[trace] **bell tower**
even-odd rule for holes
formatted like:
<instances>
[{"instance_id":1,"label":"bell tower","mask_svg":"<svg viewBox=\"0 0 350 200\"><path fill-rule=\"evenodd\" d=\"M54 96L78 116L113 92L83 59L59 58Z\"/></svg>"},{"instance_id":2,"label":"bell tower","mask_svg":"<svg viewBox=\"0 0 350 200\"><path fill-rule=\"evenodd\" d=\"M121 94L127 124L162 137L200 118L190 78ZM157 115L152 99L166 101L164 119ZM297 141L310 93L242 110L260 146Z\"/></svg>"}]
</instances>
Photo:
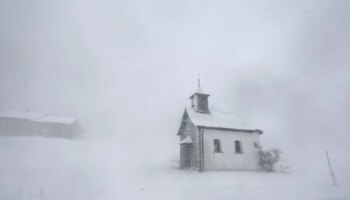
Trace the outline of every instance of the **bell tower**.
<instances>
[{"instance_id":1,"label":"bell tower","mask_svg":"<svg viewBox=\"0 0 350 200\"><path fill-rule=\"evenodd\" d=\"M198 78L198 87L196 92L190 96L191 102L191 107L197 112L206 114L210 114L210 112L208 102L208 98L210 95L203 92L201 88L200 82L200 78Z\"/></svg>"}]
</instances>

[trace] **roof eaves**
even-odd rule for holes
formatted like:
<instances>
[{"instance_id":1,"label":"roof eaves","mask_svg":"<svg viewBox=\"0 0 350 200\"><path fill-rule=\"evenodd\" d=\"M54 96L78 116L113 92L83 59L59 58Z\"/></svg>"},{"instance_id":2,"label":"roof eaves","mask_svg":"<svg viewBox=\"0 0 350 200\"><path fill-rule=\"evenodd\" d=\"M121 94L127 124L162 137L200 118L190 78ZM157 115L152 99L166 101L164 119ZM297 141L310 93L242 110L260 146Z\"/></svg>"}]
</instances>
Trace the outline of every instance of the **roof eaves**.
<instances>
[{"instance_id":1,"label":"roof eaves","mask_svg":"<svg viewBox=\"0 0 350 200\"><path fill-rule=\"evenodd\" d=\"M181 135L182 134L185 121L186 120L184 120L186 116L188 116L186 108L185 109L185 110L182 117L180 126L178 131L176 135Z\"/></svg>"},{"instance_id":2,"label":"roof eaves","mask_svg":"<svg viewBox=\"0 0 350 200\"><path fill-rule=\"evenodd\" d=\"M192 94L189 98L189 99L193 98L194 95L198 94L207 96L211 96L210 95L205 93L196 92Z\"/></svg>"},{"instance_id":3,"label":"roof eaves","mask_svg":"<svg viewBox=\"0 0 350 200\"><path fill-rule=\"evenodd\" d=\"M190 136L188 136L181 141L180 140L180 144L192 144L192 140Z\"/></svg>"},{"instance_id":4,"label":"roof eaves","mask_svg":"<svg viewBox=\"0 0 350 200\"><path fill-rule=\"evenodd\" d=\"M263 132L263 131L257 129L253 130L247 129L238 129L234 128L222 127L217 127L207 126L199 125L196 127L207 129L225 130L228 130L238 132L243 132L252 133L256 132L260 134L264 133Z\"/></svg>"}]
</instances>

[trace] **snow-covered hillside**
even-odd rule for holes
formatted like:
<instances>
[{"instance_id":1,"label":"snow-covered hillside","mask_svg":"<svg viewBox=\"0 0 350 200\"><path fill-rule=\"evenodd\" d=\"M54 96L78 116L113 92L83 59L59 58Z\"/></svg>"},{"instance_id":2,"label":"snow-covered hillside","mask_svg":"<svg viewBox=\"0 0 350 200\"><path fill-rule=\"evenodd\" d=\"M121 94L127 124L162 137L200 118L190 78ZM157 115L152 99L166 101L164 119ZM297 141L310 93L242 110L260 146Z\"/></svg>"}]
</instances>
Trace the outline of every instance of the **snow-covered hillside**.
<instances>
[{"instance_id":1,"label":"snow-covered hillside","mask_svg":"<svg viewBox=\"0 0 350 200\"><path fill-rule=\"evenodd\" d=\"M178 152L178 147L176 143L163 144L151 141L131 141L116 139L104 139L66 140L62 139L1 137L0 142L0 185L2 189L2 195L0 199L19 199L19 190L21 190L21 199L38 199L59 200L82 199L86 200L105 199L217 199L225 200L240 199L278 200L283 199L293 200L308 199L350 199L350 177L347 171L348 167L342 155L333 155L332 160L338 177L339 187L332 186L323 152L299 157L287 152L284 156L284 163L292 168L287 173L241 172L210 172L200 173L193 171L183 171L176 169L176 156ZM37 197L41 187L44 191L44 197Z\"/></svg>"}]
</instances>

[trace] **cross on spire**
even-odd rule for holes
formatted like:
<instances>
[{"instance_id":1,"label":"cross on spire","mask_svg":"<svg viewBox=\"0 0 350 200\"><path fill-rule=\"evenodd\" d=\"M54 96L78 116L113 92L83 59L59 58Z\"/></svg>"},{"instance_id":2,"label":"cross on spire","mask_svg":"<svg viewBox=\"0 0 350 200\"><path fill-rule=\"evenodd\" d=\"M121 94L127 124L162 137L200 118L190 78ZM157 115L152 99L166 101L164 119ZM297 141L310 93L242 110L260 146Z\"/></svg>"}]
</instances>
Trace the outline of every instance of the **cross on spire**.
<instances>
[{"instance_id":1,"label":"cross on spire","mask_svg":"<svg viewBox=\"0 0 350 200\"><path fill-rule=\"evenodd\" d=\"M198 91L201 91L200 78L200 74L198 74Z\"/></svg>"}]
</instances>

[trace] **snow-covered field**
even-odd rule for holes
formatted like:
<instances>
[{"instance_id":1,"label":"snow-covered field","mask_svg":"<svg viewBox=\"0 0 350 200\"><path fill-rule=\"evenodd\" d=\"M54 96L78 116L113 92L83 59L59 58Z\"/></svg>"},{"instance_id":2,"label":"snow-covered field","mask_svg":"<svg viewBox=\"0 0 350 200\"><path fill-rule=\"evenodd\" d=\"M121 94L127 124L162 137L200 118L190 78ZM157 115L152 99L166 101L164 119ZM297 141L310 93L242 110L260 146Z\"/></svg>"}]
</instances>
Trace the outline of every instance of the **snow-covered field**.
<instances>
[{"instance_id":1,"label":"snow-covered field","mask_svg":"<svg viewBox=\"0 0 350 200\"><path fill-rule=\"evenodd\" d=\"M67 200L74 199L94 200L101 199L197 199L217 199L224 200L241 199L278 200L282 199L295 200L311 199L320 200L341 200L350 199L350 176L348 172L349 166L344 155L333 156L333 162L339 183L338 187L332 186L323 152L302 156L291 157L288 153L284 154L284 159L289 158L285 164L291 167L288 172L265 173L261 172L210 172L200 173L193 171L183 171L176 169L176 157L178 148L176 143L163 144L150 140L131 141L118 139L99 139L69 140L59 139L0 137L0 173L1 199L63 199ZM39 198L40 188L43 188L44 196Z\"/></svg>"}]
</instances>

